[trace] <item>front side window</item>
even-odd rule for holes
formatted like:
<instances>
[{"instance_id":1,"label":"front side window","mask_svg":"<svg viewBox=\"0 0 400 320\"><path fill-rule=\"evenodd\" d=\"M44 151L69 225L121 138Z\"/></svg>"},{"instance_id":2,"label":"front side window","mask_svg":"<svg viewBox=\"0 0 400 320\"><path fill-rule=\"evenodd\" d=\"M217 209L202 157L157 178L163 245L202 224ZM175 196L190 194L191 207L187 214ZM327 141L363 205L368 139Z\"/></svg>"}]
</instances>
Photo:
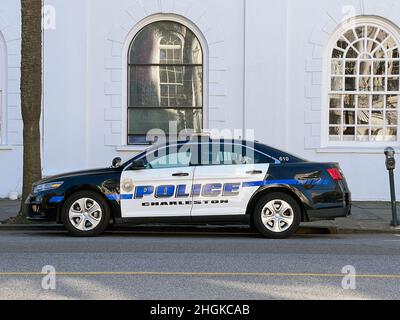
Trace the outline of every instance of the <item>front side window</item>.
<instances>
[{"instance_id":1,"label":"front side window","mask_svg":"<svg viewBox=\"0 0 400 320\"><path fill-rule=\"evenodd\" d=\"M157 150L146 155L144 159L146 169L156 169L179 168L188 167L192 165L192 158L194 153L193 151L194 147L190 145L185 145L179 146L173 145L164 148L160 148Z\"/></svg>"},{"instance_id":2,"label":"front side window","mask_svg":"<svg viewBox=\"0 0 400 320\"><path fill-rule=\"evenodd\" d=\"M398 111L400 90L399 85L399 67L400 63L398 35L391 32L380 24L371 22L356 23L338 36L335 40L334 48L330 51L329 105L329 142L339 143L344 142L357 142L361 144L367 142L390 141L394 142L398 140Z\"/></svg>"},{"instance_id":3,"label":"front side window","mask_svg":"<svg viewBox=\"0 0 400 320\"><path fill-rule=\"evenodd\" d=\"M191 133L201 132L203 124L203 50L197 37L189 28L179 23L171 21L160 21L149 24L136 35L130 46L128 61L128 144L135 144L148 143L145 138L151 129L161 129L166 135L170 134L169 130L176 125L178 133L186 132ZM171 128L170 122L174 123Z\"/></svg>"}]
</instances>

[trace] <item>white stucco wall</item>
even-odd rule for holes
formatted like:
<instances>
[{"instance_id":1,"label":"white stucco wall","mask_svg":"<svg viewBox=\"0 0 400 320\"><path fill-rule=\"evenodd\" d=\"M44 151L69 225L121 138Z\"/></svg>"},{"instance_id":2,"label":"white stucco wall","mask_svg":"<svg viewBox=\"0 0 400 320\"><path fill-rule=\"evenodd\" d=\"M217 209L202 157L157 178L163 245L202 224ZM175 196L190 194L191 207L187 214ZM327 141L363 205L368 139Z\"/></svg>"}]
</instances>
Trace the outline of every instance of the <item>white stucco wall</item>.
<instances>
[{"instance_id":1,"label":"white stucco wall","mask_svg":"<svg viewBox=\"0 0 400 320\"><path fill-rule=\"evenodd\" d=\"M346 16L351 15L371 14L385 17L400 26L399 3L395 0L374 1L291 0L202 0L113 0L45 0L46 4L56 8L56 30L45 30L44 63L43 164L45 176L71 170L110 165L112 158L119 155L127 159L143 148L124 146L125 105L124 59L127 40L138 23L149 16L162 13L182 16L195 25L204 38L208 51L206 99L206 128L255 129L256 139L316 161L339 161L346 174L355 199L364 200L387 200L389 196L386 170L381 149L323 149L321 137L321 124L324 93L323 89L324 51L330 36ZM20 190L22 129L19 96L19 1L3 0L0 4L0 29L7 47L7 142L0 147L0 197L6 197L11 191ZM399 169L395 179L400 180Z\"/></svg>"},{"instance_id":2,"label":"white stucco wall","mask_svg":"<svg viewBox=\"0 0 400 320\"><path fill-rule=\"evenodd\" d=\"M91 122L89 118L88 101L89 96L88 89L90 83L87 75L88 65L91 59L87 54L87 36L93 37L86 32L87 22L86 1L76 0L52 0L45 3L56 7L56 29L44 31L44 101L43 126L44 130L43 157L44 174L49 175L59 172L68 171L87 167L89 158L87 154L88 135ZM99 70L97 77L101 77L103 70ZM102 112L94 110L93 112Z\"/></svg>"},{"instance_id":3,"label":"white stucco wall","mask_svg":"<svg viewBox=\"0 0 400 320\"><path fill-rule=\"evenodd\" d=\"M4 0L0 2L0 29L2 50L3 58L0 65L2 82L3 98L1 102L1 110L3 122L2 127L0 147L0 197L7 197L10 192L18 192L22 187L22 119L20 109L20 93L19 89L20 69L20 17L19 2L11 0Z\"/></svg>"}]
</instances>

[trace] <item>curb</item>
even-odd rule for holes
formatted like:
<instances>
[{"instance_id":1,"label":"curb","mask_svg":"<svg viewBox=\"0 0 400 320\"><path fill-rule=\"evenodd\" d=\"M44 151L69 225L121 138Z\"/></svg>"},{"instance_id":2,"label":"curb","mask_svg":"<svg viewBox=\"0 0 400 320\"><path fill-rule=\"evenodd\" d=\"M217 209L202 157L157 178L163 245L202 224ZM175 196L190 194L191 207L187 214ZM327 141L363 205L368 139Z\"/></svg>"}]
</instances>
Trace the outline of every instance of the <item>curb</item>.
<instances>
[{"instance_id":1,"label":"curb","mask_svg":"<svg viewBox=\"0 0 400 320\"><path fill-rule=\"evenodd\" d=\"M302 235L315 234L315 235L322 234L320 235L329 234L336 234L337 232L337 230L335 228L331 227L300 227L298 231L295 233L298 235Z\"/></svg>"},{"instance_id":2,"label":"curb","mask_svg":"<svg viewBox=\"0 0 400 320\"><path fill-rule=\"evenodd\" d=\"M400 229L392 228L394 229L354 229L348 228L350 229L342 228L338 228L337 231L338 234L400 234Z\"/></svg>"}]
</instances>

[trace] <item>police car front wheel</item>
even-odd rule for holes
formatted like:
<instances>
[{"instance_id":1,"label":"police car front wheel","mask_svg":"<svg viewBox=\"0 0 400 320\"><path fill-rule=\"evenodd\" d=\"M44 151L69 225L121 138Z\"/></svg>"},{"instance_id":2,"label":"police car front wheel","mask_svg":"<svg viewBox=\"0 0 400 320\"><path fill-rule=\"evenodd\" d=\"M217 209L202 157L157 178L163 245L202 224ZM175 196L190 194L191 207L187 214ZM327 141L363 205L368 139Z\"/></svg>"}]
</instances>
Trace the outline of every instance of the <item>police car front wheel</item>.
<instances>
[{"instance_id":1,"label":"police car front wheel","mask_svg":"<svg viewBox=\"0 0 400 320\"><path fill-rule=\"evenodd\" d=\"M301 211L299 205L291 196L284 193L274 192L275 193L268 194L260 199L255 208L253 217L254 221L254 224L260 233L266 237L279 239L282 238L287 238L297 231L301 220Z\"/></svg>"},{"instance_id":2,"label":"police car front wheel","mask_svg":"<svg viewBox=\"0 0 400 320\"><path fill-rule=\"evenodd\" d=\"M110 210L105 200L101 196L94 192L88 191L82 191L74 194L68 198L63 207L62 212L63 221L66 229L74 236L88 237L89 236L96 236L104 232L109 223L110 217Z\"/></svg>"}]
</instances>

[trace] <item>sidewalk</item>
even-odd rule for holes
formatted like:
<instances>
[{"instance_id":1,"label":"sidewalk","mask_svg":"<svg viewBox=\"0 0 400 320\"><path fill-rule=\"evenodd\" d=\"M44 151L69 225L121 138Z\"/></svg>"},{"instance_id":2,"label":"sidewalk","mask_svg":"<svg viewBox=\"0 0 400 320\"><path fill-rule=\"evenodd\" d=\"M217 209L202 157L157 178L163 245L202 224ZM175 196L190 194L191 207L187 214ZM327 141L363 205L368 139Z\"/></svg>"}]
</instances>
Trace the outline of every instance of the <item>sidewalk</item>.
<instances>
[{"instance_id":1,"label":"sidewalk","mask_svg":"<svg viewBox=\"0 0 400 320\"><path fill-rule=\"evenodd\" d=\"M20 208L20 201L13 201L5 199L0 199L0 222L2 222L12 217L16 216Z\"/></svg>"},{"instance_id":2,"label":"sidewalk","mask_svg":"<svg viewBox=\"0 0 400 320\"><path fill-rule=\"evenodd\" d=\"M339 218L333 221L321 221L309 223L303 223L302 225L304 229L315 228L316 230L320 229L329 229L329 233L400 233L400 228L397 229L390 227L391 215L391 206L389 202L353 202L352 215L347 218ZM20 206L20 201L0 200L0 222L16 215ZM398 202L397 207L399 217L400 219L400 206Z\"/></svg>"},{"instance_id":3,"label":"sidewalk","mask_svg":"<svg viewBox=\"0 0 400 320\"><path fill-rule=\"evenodd\" d=\"M389 225L392 218L391 203L389 202L353 202L352 213L348 218L339 218L332 221L321 221L303 224L312 227L325 227L332 228L332 232L341 233L400 233L400 228L394 228ZM397 212L400 220L400 204L397 202Z\"/></svg>"}]
</instances>

